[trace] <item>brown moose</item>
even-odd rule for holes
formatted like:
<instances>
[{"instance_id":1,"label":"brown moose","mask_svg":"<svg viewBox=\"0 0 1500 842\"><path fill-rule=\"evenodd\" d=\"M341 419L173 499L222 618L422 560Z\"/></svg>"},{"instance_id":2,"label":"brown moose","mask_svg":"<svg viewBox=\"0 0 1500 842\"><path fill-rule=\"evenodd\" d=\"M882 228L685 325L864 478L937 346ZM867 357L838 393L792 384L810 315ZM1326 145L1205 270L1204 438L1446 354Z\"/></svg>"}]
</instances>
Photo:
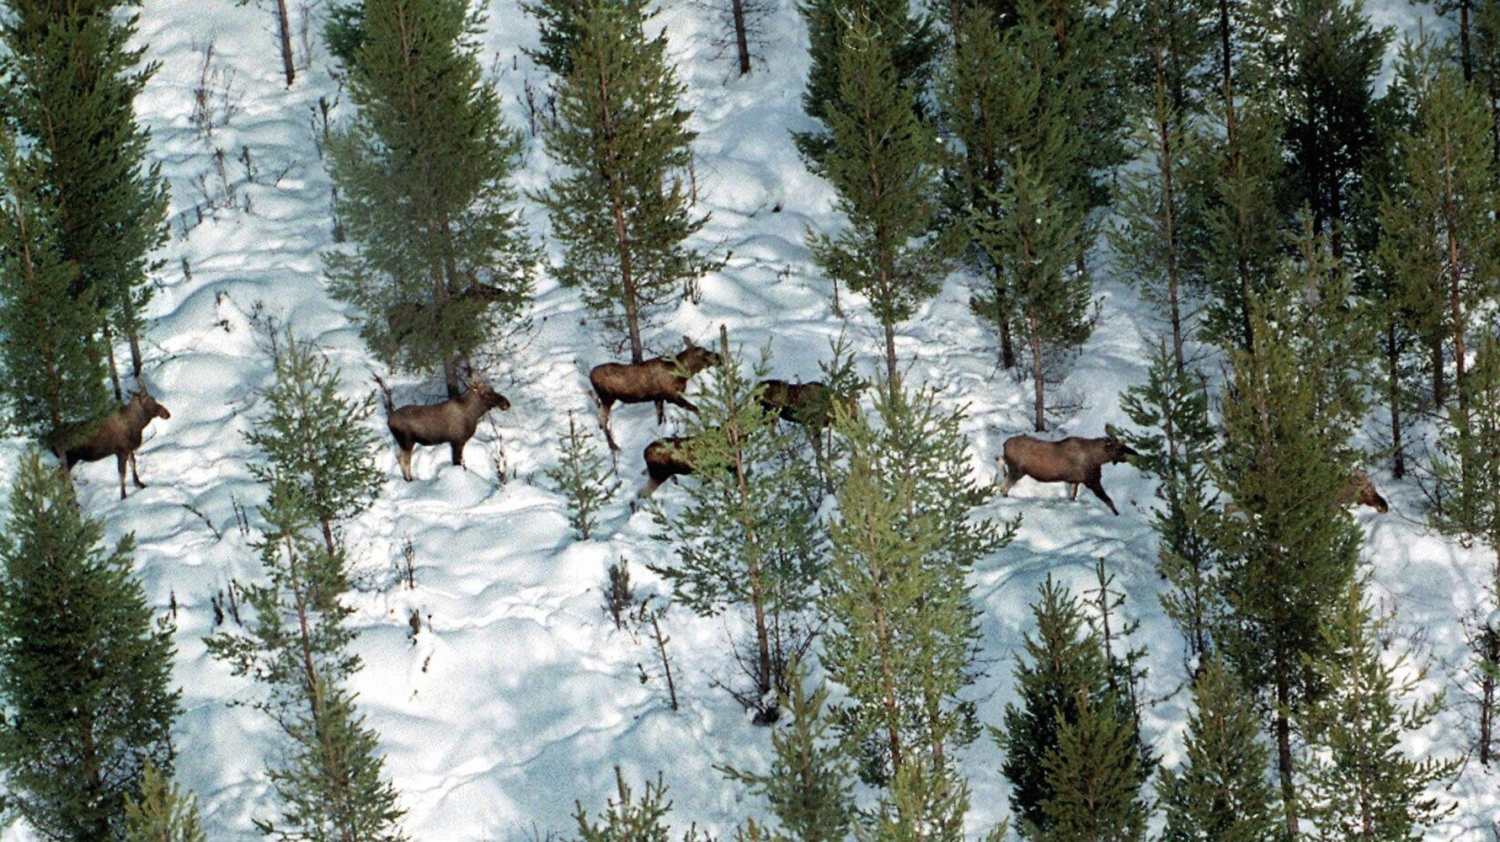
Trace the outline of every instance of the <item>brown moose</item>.
<instances>
[{"instance_id":1,"label":"brown moose","mask_svg":"<svg viewBox=\"0 0 1500 842\"><path fill-rule=\"evenodd\" d=\"M1005 476L1000 489L1002 496L1007 496L1010 489L1023 477L1030 477L1041 482L1066 482L1069 486L1069 500L1076 500L1079 484L1087 487L1118 516L1118 510L1103 488L1101 482L1103 465L1119 463L1139 454L1113 436L1094 438L1069 437L1059 441L1043 441L1027 434L1006 439L1003 446Z\"/></svg>"},{"instance_id":2,"label":"brown moose","mask_svg":"<svg viewBox=\"0 0 1500 842\"><path fill-rule=\"evenodd\" d=\"M506 397L496 392L476 376L470 376L468 390L461 396L430 405L409 405L393 409L388 392L385 399L388 412L388 426L400 450L398 458L404 480L412 481L411 462L414 445L434 446L446 443L451 446L453 464L463 468L463 447L475 432L480 418L493 409L509 410L511 405Z\"/></svg>"},{"instance_id":3,"label":"brown moose","mask_svg":"<svg viewBox=\"0 0 1500 842\"><path fill-rule=\"evenodd\" d=\"M135 452L142 443L144 430L155 418L170 419L171 413L159 403L138 380L137 390L130 400L119 410L94 423L73 426L59 433L54 439L57 443L53 450L62 461L65 469L70 472L76 463L96 461L113 454L117 459L121 500L126 499L125 475L127 462L136 488L146 487L139 477Z\"/></svg>"},{"instance_id":4,"label":"brown moose","mask_svg":"<svg viewBox=\"0 0 1500 842\"><path fill-rule=\"evenodd\" d=\"M1339 506L1347 506L1352 502L1375 509L1379 513L1384 514L1389 511L1389 504L1379 493L1366 473L1358 468L1354 468L1345 486L1336 497L1336 501Z\"/></svg>"},{"instance_id":5,"label":"brown moose","mask_svg":"<svg viewBox=\"0 0 1500 842\"><path fill-rule=\"evenodd\" d=\"M760 382L757 387L757 400L766 411L777 413L780 419L802 424L814 431L819 431L833 423L835 404L841 400L838 395L821 382L816 381L803 384L793 384L783 380L769 379ZM842 402L851 415L856 404L853 398L844 397Z\"/></svg>"},{"instance_id":6,"label":"brown moose","mask_svg":"<svg viewBox=\"0 0 1500 842\"><path fill-rule=\"evenodd\" d=\"M613 437L609 422L611 407L616 403L630 404L656 401L658 406L658 424L665 420L661 402L671 403L696 413L698 408L684 396L687 383L690 378L710 366L719 366L722 357L717 353L697 345L689 337L684 337L685 349L673 357L656 357L640 363L605 363L590 369L589 378L599 409L599 419L611 449L617 452L620 448Z\"/></svg>"},{"instance_id":7,"label":"brown moose","mask_svg":"<svg viewBox=\"0 0 1500 842\"><path fill-rule=\"evenodd\" d=\"M694 462L691 451L692 437L675 436L658 439L650 443L644 450L644 457L648 481L636 495L638 499L649 498L663 483L676 476L693 474Z\"/></svg>"}]
</instances>

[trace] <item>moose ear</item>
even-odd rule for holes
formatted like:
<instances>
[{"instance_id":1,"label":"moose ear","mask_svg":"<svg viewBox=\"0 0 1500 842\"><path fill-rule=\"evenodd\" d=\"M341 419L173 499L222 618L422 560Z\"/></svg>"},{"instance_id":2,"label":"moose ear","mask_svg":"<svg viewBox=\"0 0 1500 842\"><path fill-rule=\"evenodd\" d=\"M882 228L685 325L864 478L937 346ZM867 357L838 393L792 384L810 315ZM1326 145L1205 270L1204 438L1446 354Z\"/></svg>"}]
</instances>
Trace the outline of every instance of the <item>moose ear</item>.
<instances>
[{"instance_id":1,"label":"moose ear","mask_svg":"<svg viewBox=\"0 0 1500 842\"><path fill-rule=\"evenodd\" d=\"M684 344L687 349L695 348L695 343L689 336L685 335L683 337Z\"/></svg>"}]
</instances>

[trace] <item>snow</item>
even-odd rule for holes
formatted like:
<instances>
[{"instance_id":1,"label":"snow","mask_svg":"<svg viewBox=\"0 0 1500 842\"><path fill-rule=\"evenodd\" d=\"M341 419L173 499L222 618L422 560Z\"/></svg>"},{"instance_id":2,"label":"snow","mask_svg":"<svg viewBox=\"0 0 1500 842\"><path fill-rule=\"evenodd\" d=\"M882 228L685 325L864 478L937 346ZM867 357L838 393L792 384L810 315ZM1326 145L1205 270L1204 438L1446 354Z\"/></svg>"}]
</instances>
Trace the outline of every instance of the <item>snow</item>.
<instances>
[{"instance_id":1,"label":"snow","mask_svg":"<svg viewBox=\"0 0 1500 842\"><path fill-rule=\"evenodd\" d=\"M543 479L569 411L593 430L584 372L613 353L577 294L542 276L533 310L535 335L488 368L514 409L491 414L467 449L468 471L449 465L446 449L421 448L413 461L417 482L403 483L390 448L379 457L389 479L377 504L346 530L359 576L351 600L364 668L354 683L369 724L379 731L412 839L458 842L571 834L575 798L594 814L612 789L614 764L636 785L662 770L680 830L693 821L719 835L765 806L726 782L716 766L765 769L770 739L714 681L736 678L724 641L737 627L674 608L664 621L682 710L670 712L650 641L615 629L601 607L606 566L626 557L643 593L667 590L645 567L671 558L645 513L630 513L643 446L663 433L646 407L615 413L624 482L605 511L597 540L574 540L563 500ZM244 465L254 455L243 439L271 373L261 328L272 320L320 342L342 368L349 396L369 394L377 368L358 339L352 311L328 298L318 255L333 246L328 178L313 143L319 99L340 98L321 47L290 91L284 85L268 12L222 0L145 0L139 40L161 67L137 103L172 190L173 238L165 250L146 343L147 381L173 417L151 426L139 462L148 487L119 502L110 461L75 470L85 509L106 521L108 536L137 535L136 563L148 597L163 612L175 597L183 713L175 733L180 781L200 796L212 840L255 840L250 818L274 813L262 769L279 758L281 737L263 715L234 703L257 691L207 655L201 638L214 630L210 599L234 582L256 581L259 563L235 517L263 499ZM804 244L806 231L836 231L831 187L804 169L787 132L811 127L799 104L807 66L806 36L792 0L772 0L763 61L743 80L713 48L714 18L688 0L667 0L661 16L694 116L698 210L713 214L695 242L712 256L731 255L723 269L703 280L701 303L679 303L646 338L658 350L715 336L721 324L749 355L771 343L774 377L813 379L832 339L845 332L870 372L882 351L877 326L860 300L842 290L843 321ZM1159 608L1154 536L1148 525L1155 484L1123 464L1105 471L1119 518L1086 494L1070 503L1062 486L1024 482L984 514L1025 518L1016 542L977 566L973 595L980 608L984 673L970 690L984 722L997 725L1014 692L1011 673L1038 586L1049 573L1079 592L1093 586L1093 564L1102 557L1141 624L1135 642L1148 648L1146 729L1168 765L1179 761L1186 672L1179 635ZM1428 691L1449 690L1448 710L1410 746L1445 758L1465 751L1473 710L1458 688L1467 664L1461 619L1478 609L1491 558L1428 533L1414 486L1371 471L1394 510L1384 518L1361 509L1376 594L1396 611L1396 638L1429 666ZM1004 438L1029 429L1030 384L998 370L993 337L968 311L966 279L957 275L898 332L898 355L951 406L966 406L976 472L991 477ZM1060 393L1078 407L1057 432L1098 436L1105 424L1126 425L1116 394L1144 377L1149 348L1161 324L1128 284L1129 270L1100 262L1098 326ZM524 85L542 89L546 77L520 50L536 41L534 24L509 0L491 5L483 61L493 68L509 123L525 131ZM1486 840L1500 811L1495 775L1470 763L1449 795L1461 808L1430 838ZM975 835L1009 814L999 750L983 738L962 755L974 798L968 826ZM210 42L233 81L236 112L206 138L190 118L203 46ZM529 135L518 186L536 191L552 174L538 138ZM1413 32L1421 13L1400 0L1371 2L1374 18ZM436 399L436 382L394 378L399 402ZM24 442L5 441L0 483L8 484ZM402 584L403 545L414 548L416 589ZM525 217L539 241L547 232L545 213L530 204ZM0 842L33 838L16 825L0 832ZM658 493L670 507L685 492L671 484ZM423 631L409 639L411 613L420 614ZM224 150L222 181L213 150ZM253 178L239 158L249 149Z\"/></svg>"}]
</instances>

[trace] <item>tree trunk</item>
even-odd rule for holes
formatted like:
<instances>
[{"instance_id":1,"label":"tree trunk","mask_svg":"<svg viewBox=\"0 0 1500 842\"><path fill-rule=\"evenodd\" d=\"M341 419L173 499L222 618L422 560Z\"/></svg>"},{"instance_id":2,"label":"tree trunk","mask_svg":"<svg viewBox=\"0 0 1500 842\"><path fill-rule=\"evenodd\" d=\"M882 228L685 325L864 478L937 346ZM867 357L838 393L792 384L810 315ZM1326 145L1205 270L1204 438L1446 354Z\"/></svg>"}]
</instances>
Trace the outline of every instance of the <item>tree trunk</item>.
<instances>
[{"instance_id":1,"label":"tree trunk","mask_svg":"<svg viewBox=\"0 0 1500 842\"><path fill-rule=\"evenodd\" d=\"M103 339L102 343L106 350L107 360L111 382L116 402L123 403L124 399L114 349L112 332L106 323L102 330Z\"/></svg>"},{"instance_id":2,"label":"tree trunk","mask_svg":"<svg viewBox=\"0 0 1500 842\"><path fill-rule=\"evenodd\" d=\"M284 74L287 86L289 87L295 82L295 71L291 37L289 17L286 0L277 0L277 9Z\"/></svg>"},{"instance_id":3,"label":"tree trunk","mask_svg":"<svg viewBox=\"0 0 1500 842\"><path fill-rule=\"evenodd\" d=\"M1298 836L1298 816L1293 778L1293 758L1290 740L1290 690L1284 653L1277 653L1276 697L1277 707L1275 717L1278 769L1285 819L1286 839L1295 840Z\"/></svg>"},{"instance_id":4,"label":"tree trunk","mask_svg":"<svg viewBox=\"0 0 1500 842\"><path fill-rule=\"evenodd\" d=\"M1446 387L1444 373L1442 341L1443 338L1440 333L1434 333L1431 339L1430 356L1433 401L1437 409L1442 410L1446 401Z\"/></svg>"},{"instance_id":5,"label":"tree trunk","mask_svg":"<svg viewBox=\"0 0 1500 842\"><path fill-rule=\"evenodd\" d=\"M894 396L899 386L899 380L895 347L895 336L894 325L890 323L885 323L884 328L886 365L888 374L888 383L890 394Z\"/></svg>"},{"instance_id":6,"label":"tree trunk","mask_svg":"<svg viewBox=\"0 0 1500 842\"><path fill-rule=\"evenodd\" d=\"M1032 358L1032 371L1034 382L1034 425L1036 433L1046 431L1045 413L1043 350L1037 320L1034 314L1028 314L1027 319Z\"/></svg>"},{"instance_id":7,"label":"tree trunk","mask_svg":"<svg viewBox=\"0 0 1500 842\"><path fill-rule=\"evenodd\" d=\"M731 0L731 10L735 35L738 58L739 72L741 76L748 75L751 69L750 56L748 45L748 36L743 5L744 0Z\"/></svg>"},{"instance_id":8,"label":"tree trunk","mask_svg":"<svg viewBox=\"0 0 1500 842\"><path fill-rule=\"evenodd\" d=\"M1460 14L1459 36L1461 64L1465 82L1471 82L1473 78L1473 63L1471 43L1470 8L1472 0L1460 0L1458 5Z\"/></svg>"},{"instance_id":9,"label":"tree trunk","mask_svg":"<svg viewBox=\"0 0 1500 842\"><path fill-rule=\"evenodd\" d=\"M1404 477L1406 468L1402 434L1401 393L1399 371L1399 361L1400 353L1394 321L1387 324L1386 348L1389 382L1389 395L1391 418L1393 461L1393 477L1399 480Z\"/></svg>"},{"instance_id":10,"label":"tree trunk","mask_svg":"<svg viewBox=\"0 0 1500 842\"><path fill-rule=\"evenodd\" d=\"M1008 370L1016 367L1016 361L1011 328L1006 303L1005 283L1002 267L994 265L995 279L994 292L996 303L996 309L1000 316L998 323L999 336L1001 348L1001 361L1004 368Z\"/></svg>"}]
</instances>

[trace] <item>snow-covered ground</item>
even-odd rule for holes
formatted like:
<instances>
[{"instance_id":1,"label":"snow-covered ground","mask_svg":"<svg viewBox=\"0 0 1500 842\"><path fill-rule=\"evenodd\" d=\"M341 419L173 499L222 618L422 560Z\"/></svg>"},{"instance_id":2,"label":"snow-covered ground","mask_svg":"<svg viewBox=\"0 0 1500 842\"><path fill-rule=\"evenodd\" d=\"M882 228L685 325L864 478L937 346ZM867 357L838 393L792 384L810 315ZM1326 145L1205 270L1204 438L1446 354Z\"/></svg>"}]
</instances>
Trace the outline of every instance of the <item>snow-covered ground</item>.
<instances>
[{"instance_id":1,"label":"snow-covered ground","mask_svg":"<svg viewBox=\"0 0 1500 842\"><path fill-rule=\"evenodd\" d=\"M355 683L370 724L379 730L412 839L443 842L571 835L575 797L597 812L620 764L633 783L663 771L677 822L724 833L765 806L724 781L715 765L765 769L770 739L713 680L735 677L724 646L728 626L674 608L666 622L682 710L670 712L660 680L642 684L638 663L657 673L648 641L614 629L601 609L606 565L626 557L644 590L660 587L644 565L671 557L644 514L629 513L643 445L664 432L644 406L616 413L625 482L606 511L598 540L573 540L562 500L542 478L570 410L592 429L584 372L612 356L577 294L542 276L536 301L534 338L490 367L491 381L513 400L512 411L493 414L467 448L468 472L448 464L446 448L419 451L414 484L400 481L392 449L380 457L390 477L378 503L347 530L359 574L354 600L363 668ZM140 38L161 68L137 103L173 192L173 230L147 336L147 381L174 416L151 427L139 461L149 488L116 500L114 465L104 461L75 470L86 509L107 522L110 538L136 533L138 570L156 606L179 605L177 674L185 708L176 732L180 780L200 795L211 840L257 839L250 820L273 809L261 770L276 759L281 737L261 714L229 704L257 690L208 657L201 639L213 630L212 596L260 574L235 512L262 499L244 464L253 455L243 439L271 370L258 325L274 319L323 344L342 367L349 395L369 393L373 369L348 309L327 297L318 255L333 244L328 179L314 144L320 103L338 98L325 52L314 41L310 65L289 91L282 81L270 12L224 0L145 0ZM845 290L846 321L833 315L830 287L811 264L804 230L834 230L832 189L803 169L787 133L810 125L800 109L807 40L792 0L770 0L761 64L744 80L715 52L716 18L690 0L664 0L661 16L695 117L699 209L713 213L697 244L729 263L702 283L701 304L681 303L647 338L660 351L687 334L706 341L727 324L732 341L750 351L772 343L776 377L813 379L833 337L846 330L870 371L881 349L873 319ZM1148 731L1167 764L1178 763L1185 699L1180 637L1157 605L1152 481L1124 464L1106 471L1119 518L1089 497L1070 504L1061 486L1024 483L986 512L1000 518L1026 513L1017 541L978 565L973 592L982 610L984 675L970 688L984 720L995 725L1014 694L1011 669L1038 585L1049 572L1082 591L1102 557L1142 623L1135 642L1148 648ZM1448 711L1410 747L1445 757L1462 752L1471 729L1459 690L1465 649L1459 620L1475 605L1490 568L1486 557L1428 534L1418 513L1418 491L1373 472L1394 510L1384 518L1360 509L1377 595L1397 612L1396 641L1413 644L1431 668L1428 689L1450 688ZM966 280L957 276L899 332L898 353L952 406L968 405L975 471L992 477L1002 440L1028 428L1029 385L997 369L992 338L968 311ZM1098 436L1106 423L1125 424L1117 392L1144 379L1146 350L1160 325L1127 284L1129 271L1104 267L1097 282L1099 325L1063 388L1077 408L1059 432ZM527 132L525 90L545 91L545 76L520 51L536 41L535 27L512 0L491 3L483 58L504 97L507 121ZM1500 809L1494 777L1470 763L1451 794L1462 806L1432 838L1487 840ZM983 739L962 757L974 794L969 828L977 834L1008 814L999 750ZM211 43L232 114L206 137L191 120L204 49ZM539 140L529 135L519 184L537 190L550 174ZM1414 32L1420 12L1400 0L1376 0L1373 18ZM436 399L438 383L396 379L398 401ZM0 484L6 485L23 442L5 442ZM415 557L415 590L398 574L408 541ZM541 239L546 216L533 206L526 220ZM407 635L413 611L423 619L415 642ZM31 838L13 826L0 842ZM669 508L680 486L660 492Z\"/></svg>"}]
</instances>

